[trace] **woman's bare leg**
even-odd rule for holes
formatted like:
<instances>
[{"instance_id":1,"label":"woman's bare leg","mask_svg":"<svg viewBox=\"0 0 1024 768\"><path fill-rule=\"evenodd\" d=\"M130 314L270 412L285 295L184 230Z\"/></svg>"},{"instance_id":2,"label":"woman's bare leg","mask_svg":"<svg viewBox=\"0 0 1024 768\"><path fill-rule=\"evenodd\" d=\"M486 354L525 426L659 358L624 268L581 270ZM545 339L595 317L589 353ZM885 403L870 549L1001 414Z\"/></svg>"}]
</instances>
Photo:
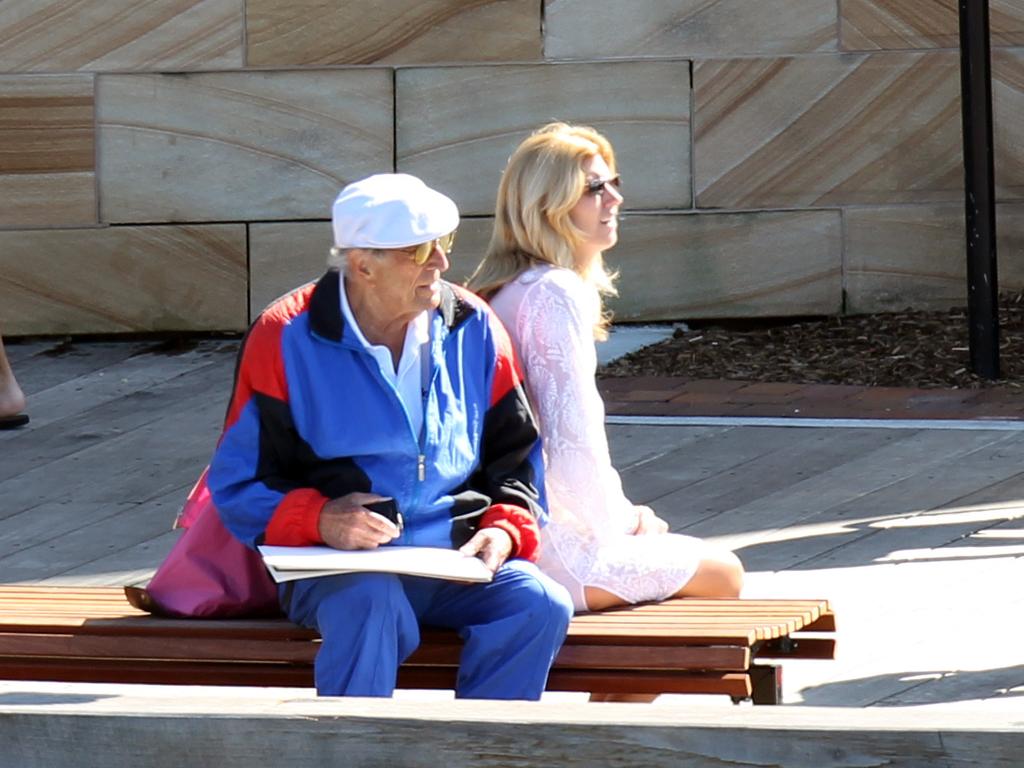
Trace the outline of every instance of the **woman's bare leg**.
<instances>
[{"instance_id":1,"label":"woman's bare leg","mask_svg":"<svg viewBox=\"0 0 1024 768\"><path fill-rule=\"evenodd\" d=\"M744 570L739 558L729 550L716 548L706 552L694 576L676 593L675 597L716 597L731 598L738 597L743 586Z\"/></svg>"},{"instance_id":2,"label":"woman's bare leg","mask_svg":"<svg viewBox=\"0 0 1024 768\"><path fill-rule=\"evenodd\" d=\"M738 557L730 550L709 547L692 578L672 597L720 597L731 598L738 597L742 588L744 576L744 569ZM585 586L584 591L585 599L589 610L596 611L627 605L628 601L615 594L593 586Z\"/></svg>"},{"instance_id":3,"label":"woman's bare leg","mask_svg":"<svg viewBox=\"0 0 1024 768\"><path fill-rule=\"evenodd\" d=\"M4 349L2 337L0 337L0 418L19 414L26 406L25 397L15 378Z\"/></svg>"},{"instance_id":4,"label":"woman's bare leg","mask_svg":"<svg viewBox=\"0 0 1024 768\"><path fill-rule=\"evenodd\" d=\"M610 592L596 587L587 586L583 589L588 610L593 611L599 611L622 606L629 604L626 600Z\"/></svg>"},{"instance_id":5,"label":"woman's bare leg","mask_svg":"<svg viewBox=\"0 0 1024 768\"><path fill-rule=\"evenodd\" d=\"M729 550L715 549L705 554L692 578L676 593L674 597L739 597L743 582L744 570L738 557ZM596 587L588 586L583 589L588 608L594 612L628 604L626 600L608 591ZM592 694L589 699L593 702L631 702L650 703L658 697L652 694Z\"/></svg>"}]
</instances>

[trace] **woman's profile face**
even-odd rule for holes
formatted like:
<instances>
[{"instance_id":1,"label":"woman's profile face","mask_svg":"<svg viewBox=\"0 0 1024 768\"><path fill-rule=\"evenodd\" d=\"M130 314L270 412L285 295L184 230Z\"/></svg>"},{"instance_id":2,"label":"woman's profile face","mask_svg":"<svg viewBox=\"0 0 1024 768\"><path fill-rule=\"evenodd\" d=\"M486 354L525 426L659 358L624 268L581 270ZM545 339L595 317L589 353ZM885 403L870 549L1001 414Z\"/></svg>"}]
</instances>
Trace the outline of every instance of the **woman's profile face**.
<instances>
[{"instance_id":1,"label":"woman's profile face","mask_svg":"<svg viewBox=\"0 0 1024 768\"><path fill-rule=\"evenodd\" d=\"M600 253L614 246L617 241L617 218L620 205L624 199L618 188L618 177L613 174L601 155L593 155L583 165L588 187L570 212L570 220L583 234L583 241L578 247L575 255L578 266L585 266Z\"/></svg>"}]
</instances>

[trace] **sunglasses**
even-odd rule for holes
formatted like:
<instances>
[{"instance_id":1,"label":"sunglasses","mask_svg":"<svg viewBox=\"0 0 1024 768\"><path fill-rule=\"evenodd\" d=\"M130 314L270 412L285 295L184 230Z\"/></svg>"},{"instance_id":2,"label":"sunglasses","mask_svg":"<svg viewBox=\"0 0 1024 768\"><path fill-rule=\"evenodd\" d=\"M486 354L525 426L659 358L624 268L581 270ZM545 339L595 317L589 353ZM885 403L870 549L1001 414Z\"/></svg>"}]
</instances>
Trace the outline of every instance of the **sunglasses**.
<instances>
[{"instance_id":1,"label":"sunglasses","mask_svg":"<svg viewBox=\"0 0 1024 768\"><path fill-rule=\"evenodd\" d=\"M456 232L454 231L446 235L410 248L395 249L409 254L416 265L421 266L427 262L435 248L440 248L445 255L449 255L453 248L455 240Z\"/></svg>"},{"instance_id":2,"label":"sunglasses","mask_svg":"<svg viewBox=\"0 0 1024 768\"><path fill-rule=\"evenodd\" d=\"M593 195L602 194L608 185L617 191L621 189L621 175L617 175L602 179L594 179L587 182L585 188L585 193Z\"/></svg>"}]
</instances>

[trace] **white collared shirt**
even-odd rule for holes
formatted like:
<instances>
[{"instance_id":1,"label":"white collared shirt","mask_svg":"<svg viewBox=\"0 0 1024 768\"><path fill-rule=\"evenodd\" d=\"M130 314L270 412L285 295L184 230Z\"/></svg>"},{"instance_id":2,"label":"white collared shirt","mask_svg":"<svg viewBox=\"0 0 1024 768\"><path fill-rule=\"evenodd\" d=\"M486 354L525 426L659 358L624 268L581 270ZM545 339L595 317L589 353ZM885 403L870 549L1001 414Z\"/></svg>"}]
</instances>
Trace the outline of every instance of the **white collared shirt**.
<instances>
[{"instance_id":1,"label":"white collared shirt","mask_svg":"<svg viewBox=\"0 0 1024 768\"><path fill-rule=\"evenodd\" d=\"M408 416L415 436L419 438L423 420L424 379L423 361L430 335L429 313L425 310L408 323L403 348L396 371L390 350L385 345L373 345L368 342L355 319L348 302L343 275L339 275L341 282L340 298L341 310L346 323L350 326L358 340L374 358L384 379L393 387Z\"/></svg>"}]
</instances>

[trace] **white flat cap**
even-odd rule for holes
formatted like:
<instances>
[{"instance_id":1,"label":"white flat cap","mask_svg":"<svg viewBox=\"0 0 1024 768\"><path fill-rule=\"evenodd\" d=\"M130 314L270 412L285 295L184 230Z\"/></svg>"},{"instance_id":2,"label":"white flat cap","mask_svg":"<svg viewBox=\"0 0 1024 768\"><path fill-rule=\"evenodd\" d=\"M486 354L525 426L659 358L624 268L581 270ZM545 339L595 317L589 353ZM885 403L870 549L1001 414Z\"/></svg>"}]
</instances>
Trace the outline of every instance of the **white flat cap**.
<instances>
[{"instance_id":1,"label":"white flat cap","mask_svg":"<svg viewBox=\"0 0 1024 768\"><path fill-rule=\"evenodd\" d=\"M459 225L459 214L455 203L445 195L430 188L418 178L407 174L377 174L352 183L343 188L333 204L332 219L335 246L339 248L402 248L427 242L454 231Z\"/></svg>"}]
</instances>

